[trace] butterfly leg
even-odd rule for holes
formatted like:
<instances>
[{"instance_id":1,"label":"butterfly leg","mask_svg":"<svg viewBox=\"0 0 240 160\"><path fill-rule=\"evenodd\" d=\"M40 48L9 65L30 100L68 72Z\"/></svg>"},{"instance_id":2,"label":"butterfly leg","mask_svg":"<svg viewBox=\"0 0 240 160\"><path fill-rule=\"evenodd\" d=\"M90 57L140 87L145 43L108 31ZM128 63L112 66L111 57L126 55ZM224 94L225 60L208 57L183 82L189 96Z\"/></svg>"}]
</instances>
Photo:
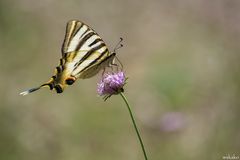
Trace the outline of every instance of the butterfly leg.
<instances>
[{"instance_id":1,"label":"butterfly leg","mask_svg":"<svg viewBox=\"0 0 240 160\"><path fill-rule=\"evenodd\" d=\"M105 72L105 67L103 69L102 76L102 78Z\"/></svg>"},{"instance_id":2,"label":"butterfly leg","mask_svg":"<svg viewBox=\"0 0 240 160\"><path fill-rule=\"evenodd\" d=\"M122 72L123 69L123 65L117 56L115 56L116 59L120 65L121 69Z\"/></svg>"}]
</instances>

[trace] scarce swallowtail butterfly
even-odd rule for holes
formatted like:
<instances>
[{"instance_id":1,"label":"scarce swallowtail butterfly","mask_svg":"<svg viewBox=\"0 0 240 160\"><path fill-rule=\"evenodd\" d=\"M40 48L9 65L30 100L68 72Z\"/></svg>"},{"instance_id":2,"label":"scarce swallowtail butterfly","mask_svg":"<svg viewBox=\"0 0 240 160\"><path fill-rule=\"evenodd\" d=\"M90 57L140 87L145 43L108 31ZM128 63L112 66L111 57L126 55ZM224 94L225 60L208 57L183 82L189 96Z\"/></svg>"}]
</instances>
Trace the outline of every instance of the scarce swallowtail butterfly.
<instances>
[{"instance_id":1,"label":"scarce swallowtail butterfly","mask_svg":"<svg viewBox=\"0 0 240 160\"><path fill-rule=\"evenodd\" d=\"M65 36L64 41L62 47L62 57L60 60L60 64L56 67L54 75L50 79L49 81L43 84L38 87L33 88L20 93L20 95L26 95L30 93L38 90L44 87L48 87L51 90L55 89L57 93L62 93L66 87L66 86L71 85L78 79L84 79L89 78L97 74L101 69L105 69L105 67L109 66L114 65L114 60L116 56L115 50L119 44L122 46L119 42L113 52L110 52L104 42L100 37L94 30L84 23L76 20L72 20L67 23ZM120 42L123 40L120 38Z\"/></svg>"}]
</instances>

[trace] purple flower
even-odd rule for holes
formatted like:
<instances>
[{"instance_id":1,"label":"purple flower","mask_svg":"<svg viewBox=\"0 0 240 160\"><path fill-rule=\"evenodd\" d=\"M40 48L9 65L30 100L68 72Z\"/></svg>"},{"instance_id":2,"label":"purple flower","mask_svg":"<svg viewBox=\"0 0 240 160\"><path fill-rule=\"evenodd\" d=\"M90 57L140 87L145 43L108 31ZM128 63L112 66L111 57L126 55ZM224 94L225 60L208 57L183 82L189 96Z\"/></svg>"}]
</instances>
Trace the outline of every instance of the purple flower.
<instances>
[{"instance_id":1,"label":"purple flower","mask_svg":"<svg viewBox=\"0 0 240 160\"><path fill-rule=\"evenodd\" d=\"M120 94L118 93L123 92L123 86L125 85L126 79L124 72L120 71L122 72L113 73L111 73L109 72L104 74L101 80L98 84L98 86L97 91L100 96L106 96L106 98L105 99L109 97L114 94Z\"/></svg>"}]
</instances>

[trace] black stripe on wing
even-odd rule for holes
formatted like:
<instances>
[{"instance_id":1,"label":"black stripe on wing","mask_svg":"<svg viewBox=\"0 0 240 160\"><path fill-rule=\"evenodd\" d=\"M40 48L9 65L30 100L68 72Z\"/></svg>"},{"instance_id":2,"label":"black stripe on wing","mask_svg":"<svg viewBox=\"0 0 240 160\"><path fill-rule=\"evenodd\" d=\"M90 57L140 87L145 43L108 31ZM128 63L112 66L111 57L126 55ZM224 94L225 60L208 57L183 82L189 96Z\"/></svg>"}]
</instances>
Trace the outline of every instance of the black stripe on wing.
<instances>
[{"instance_id":1,"label":"black stripe on wing","mask_svg":"<svg viewBox=\"0 0 240 160\"><path fill-rule=\"evenodd\" d=\"M62 54L63 56L66 52L67 53L68 48L70 43L72 39L79 31L83 26L84 24L82 22L74 20L70 21L67 23L65 35L64 40L62 46Z\"/></svg>"},{"instance_id":2,"label":"black stripe on wing","mask_svg":"<svg viewBox=\"0 0 240 160\"><path fill-rule=\"evenodd\" d=\"M81 48L85 48L84 50L86 50L86 48L84 46L88 45L87 46L87 47L90 51L90 48L95 44L99 42L100 42L104 43L102 39L99 36L92 28L85 24L79 21L73 20L74 21L70 21L67 23L66 32L64 40L62 47L62 57L64 57L67 53L81 50ZM93 38L93 41L89 42L91 44L87 44L86 42L95 35L96 36L94 40ZM82 33L79 33L80 32Z\"/></svg>"},{"instance_id":3,"label":"black stripe on wing","mask_svg":"<svg viewBox=\"0 0 240 160\"><path fill-rule=\"evenodd\" d=\"M102 41L103 42L100 38L95 39L91 44L90 42L89 47L91 47L97 43Z\"/></svg>"},{"instance_id":4,"label":"black stripe on wing","mask_svg":"<svg viewBox=\"0 0 240 160\"><path fill-rule=\"evenodd\" d=\"M74 70L78 68L78 66L80 66L82 62L91 56L92 53L93 55L93 53L98 51L100 49L105 46L105 47L107 46L103 43L101 43L101 44L95 47L90 49L82 58L83 59L78 60L80 61L74 65Z\"/></svg>"},{"instance_id":5,"label":"black stripe on wing","mask_svg":"<svg viewBox=\"0 0 240 160\"><path fill-rule=\"evenodd\" d=\"M77 52L86 42L86 41L94 35L96 35L96 33L94 32L90 32L86 34L80 41L75 49Z\"/></svg>"},{"instance_id":6,"label":"black stripe on wing","mask_svg":"<svg viewBox=\"0 0 240 160\"><path fill-rule=\"evenodd\" d=\"M83 32L79 39L81 39L83 35L84 35L92 29L89 27L90 26L84 25L87 27L86 31Z\"/></svg>"},{"instance_id":7,"label":"black stripe on wing","mask_svg":"<svg viewBox=\"0 0 240 160\"><path fill-rule=\"evenodd\" d=\"M92 66L97 65L102 62L98 62L108 51L107 47L100 55L99 57L98 57L90 63L84 68L80 71L80 73L83 72L88 69ZM103 60L104 62L107 57Z\"/></svg>"},{"instance_id":8,"label":"black stripe on wing","mask_svg":"<svg viewBox=\"0 0 240 160\"><path fill-rule=\"evenodd\" d=\"M113 53L109 55L107 53L109 52L105 50L104 53L108 56L103 57L104 54L102 54L102 56L97 58L94 62L92 62L87 66L77 73L76 76L79 77L84 78L82 79L89 78L95 75L102 69L112 64L113 62L113 60L116 54L114 53Z\"/></svg>"}]
</instances>

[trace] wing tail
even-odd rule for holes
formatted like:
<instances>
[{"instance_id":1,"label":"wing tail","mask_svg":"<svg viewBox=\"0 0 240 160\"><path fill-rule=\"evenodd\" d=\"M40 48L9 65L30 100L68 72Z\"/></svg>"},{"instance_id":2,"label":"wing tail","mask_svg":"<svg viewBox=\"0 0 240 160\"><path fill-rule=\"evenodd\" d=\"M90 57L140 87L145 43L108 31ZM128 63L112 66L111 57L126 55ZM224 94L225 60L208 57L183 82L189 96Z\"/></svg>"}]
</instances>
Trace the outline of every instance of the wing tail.
<instances>
[{"instance_id":1,"label":"wing tail","mask_svg":"<svg viewBox=\"0 0 240 160\"><path fill-rule=\"evenodd\" d=\"M50 81L49 83L45 83L38 87L32 88L27 90L20 93L20 95L24 96L36 91L44 87L48 87L52 90L53 89L52 84Z\"/></svg>"},{"instance_id":2,"label":"wing tail","mask_svg":"<svg viewBox=\"0 0 240 160\"><path fill-rule=\"evenodd\" d=\"M29 94L30 93L34 92L40 89L41 87L42 89L41 85L40 87L32 88L27 90L20 93L20 95L24 96Z\"/></svg>"}]
</instances>

